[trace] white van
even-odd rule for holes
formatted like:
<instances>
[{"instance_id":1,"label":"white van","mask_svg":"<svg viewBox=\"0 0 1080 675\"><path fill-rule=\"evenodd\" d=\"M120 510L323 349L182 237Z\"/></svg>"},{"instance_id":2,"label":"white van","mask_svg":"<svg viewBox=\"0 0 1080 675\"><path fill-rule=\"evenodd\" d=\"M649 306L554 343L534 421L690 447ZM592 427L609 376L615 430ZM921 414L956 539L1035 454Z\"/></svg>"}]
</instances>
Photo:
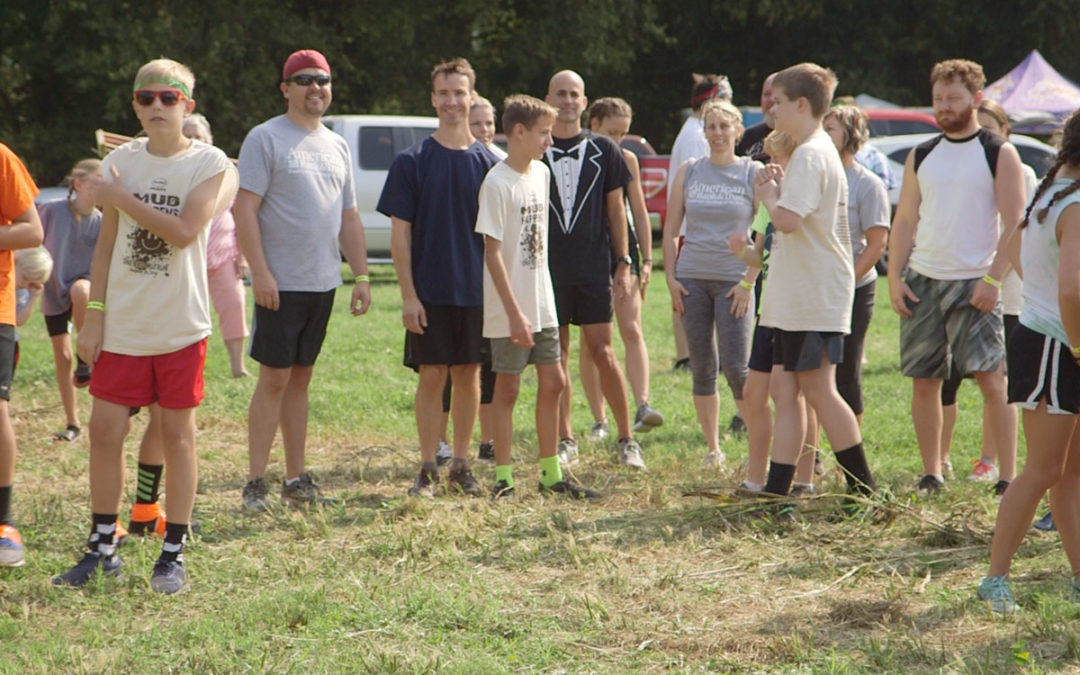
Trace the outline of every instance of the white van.
<instances>
[{"instance_id":1,"label":"white van","mask_svg":"<svg viewBox=\"0 0 1080 675\"><path fill-rule=\"evenodd\" d=\"M437 117L385 115L328 115L323 117L323 124L347 140L354 160L355 189L359 213L364 226L369 261L390 261L390 219L375 210L384 185L389 167L397 154L421 141L435 131L438 125Z\"/></svg>"}]
</instances>

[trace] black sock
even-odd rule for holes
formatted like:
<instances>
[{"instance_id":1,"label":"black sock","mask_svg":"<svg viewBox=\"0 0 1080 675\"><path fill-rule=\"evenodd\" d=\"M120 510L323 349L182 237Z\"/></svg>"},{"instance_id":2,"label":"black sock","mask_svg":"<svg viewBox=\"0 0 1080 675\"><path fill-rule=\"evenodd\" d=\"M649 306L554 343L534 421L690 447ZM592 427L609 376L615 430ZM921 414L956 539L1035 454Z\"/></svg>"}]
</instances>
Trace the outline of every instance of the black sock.
<instances>
[{"instance_id":1,"label":"black sock","mask_svg":"<svg viewBox=\"0 0 1080 675\"><path fill-rule=\"evenodd\" d=\"M159 558L161 560L183 562L183 547L186 540L187 531L189 527L187 523L179 523L167 522L165 531L164 540Z\"/></svg>"},{"instance_id":2,"label":"black sock","mask_svg":"<svg viewBox=\"0 0 1080 675\"><path fill-rule=\"evenodd\" d=\"M88 544L90 551L108 557L114 554L116 549L115 537L116 525L118 514L104 514L94 513L92 517L93 525Z\"/></svg>"},{"instance_id":3,"label":"black sock","mask_svg":"<svg viewBox=\"0 0 1080 675\"><path fill-rule=\"evenodd\" d=\"M770 466L767 481L763 491L769 494L783 496L788 496L790 487L795 474L796 467L792 464L786 464L774 462L770 462Z\"/></svg>"},{"instance_id":4,"label":"black sock","mask_svg":"<svg viewBox=\"0 0 1080 675\"><path fill-rule=\"evenodd\" d=\"M136 499L136 503L152 504L157 502L159 498L160 483L164 467L161 465L154 465L144 464L140 462L138 465L138 473Z\"/></svg>"},{"instance_id":5,"label":"black sock","mask_svg":"<svg viewBox=\"0 0 1080 675\"><path fill-rule=\"evenodd\" d=\"M421 468L423 472L430 474L437 474L438 470L437 463L433 462L423 462Z\"/></svg>"},{"instance_id":6,"label":"black sock","mask_svg":"<svg viewBox=\"0 0 1080 675\"><path fill-rule=\"evenodd\" d=\"M13 485L7 485L9 486L0 487L0 524L11 524L11 520L10 505Z\"/></svg>"},{"instance_id":7,"label":"black sock","mask_svg":"<svg viewBox=\"0 0 1080 675\"><path fill-rule=\"evenodd\" d=\"M874 491L875 485L870 469L867 463L862 443L861 442L851 447L835 453L836 459L842 468L850 490L862 494L868 494Z\"/></svg>"}]
</instances>

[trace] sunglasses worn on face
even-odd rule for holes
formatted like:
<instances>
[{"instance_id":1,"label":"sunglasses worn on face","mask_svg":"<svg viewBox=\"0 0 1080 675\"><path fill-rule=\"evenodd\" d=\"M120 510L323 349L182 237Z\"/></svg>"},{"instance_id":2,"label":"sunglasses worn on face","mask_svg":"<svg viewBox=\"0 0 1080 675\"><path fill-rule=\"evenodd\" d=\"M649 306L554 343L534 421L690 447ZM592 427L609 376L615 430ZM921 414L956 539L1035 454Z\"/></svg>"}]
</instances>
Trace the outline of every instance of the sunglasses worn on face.
<instances>
[{"instance_id":1,"label":"sunglasses worn on face","mask_svg":"<svg viewBox=\"0 0 1080 675\"><path fill-rule=\"evenodd\" d=\"M295 83L300 86L307 87L314 83L323 88L331 83L331 76L326 75L300 74L289 77L286 81Z\"/></svg>"},{"instance_id":2,"label":"sunglasses worn on face","mask_svg":"<svg viewBox=\"0 0 1080 675\"><path fill-rule=\"evenodd\" d=\"M160 99L163 106L170 107L174 106L181 100L185 98L181 91L174 89L166 89L162 90L138 90L134 92L134 99L140 106L151 106L156 98Z\"/></svg>"}]
</instances>

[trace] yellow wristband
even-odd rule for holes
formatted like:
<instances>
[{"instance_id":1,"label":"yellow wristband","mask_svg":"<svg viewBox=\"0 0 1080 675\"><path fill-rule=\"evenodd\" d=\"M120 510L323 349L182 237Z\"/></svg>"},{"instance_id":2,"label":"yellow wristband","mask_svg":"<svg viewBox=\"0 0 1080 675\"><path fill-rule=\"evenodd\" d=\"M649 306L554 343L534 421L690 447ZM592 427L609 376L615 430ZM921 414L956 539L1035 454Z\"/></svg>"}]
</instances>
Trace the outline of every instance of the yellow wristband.
<instances>
[{"instance_id":1,"label":"yellow wristband","mask_svg":"<svg viewBox=\"0 0 1080 675\"><path fill-rule=\"evenodd\" d=\"M738 285L742 288L746 290L752 290L754 285L754 284L744 279L740 280Z\"/></svg>"},{"instance_id":2,"label":"yellow wristband","mask_svg":"<svg viewBox=\"0 0 1080 675\"><path fill-rule=\"evenodd\" d=\"M98 310L104 312L105 310L105 306L104 302L96 301L88 301L86 304L86 310Z\"/></svg>"},{"instance_id":3,"label":"yellow wristband","mask_svg":"<svg viewBox=\"0 0 1080 675\"><path fill-rule=\"evenodd\" d=\"M1074 346L1069 348L1071 352L1074 357L1080 358L1080 346Z\"/></svg>"},{"instance_id":4,"label":"yellow wristband","mask_svg":"<svg viewBox=\"0 0 1080 675\"><path fill-rule=\"evenodd\" d=\"M1002 282L993 278L988 274L982 278L982 281L990 285L995 288L1000 289L1002 286Z\"/></svg>"},{"instance_id":5,"label":"yellow wristband","mask_svg":"<svg viewBox=\"0 0 1080 675\"><path fill-rule=\"evenodd\" d=\"M362 274L356 276L354 280L355 283L360 283L365 282L370 283L370 276L366 274Z\"/></svg>"}]
</instances>

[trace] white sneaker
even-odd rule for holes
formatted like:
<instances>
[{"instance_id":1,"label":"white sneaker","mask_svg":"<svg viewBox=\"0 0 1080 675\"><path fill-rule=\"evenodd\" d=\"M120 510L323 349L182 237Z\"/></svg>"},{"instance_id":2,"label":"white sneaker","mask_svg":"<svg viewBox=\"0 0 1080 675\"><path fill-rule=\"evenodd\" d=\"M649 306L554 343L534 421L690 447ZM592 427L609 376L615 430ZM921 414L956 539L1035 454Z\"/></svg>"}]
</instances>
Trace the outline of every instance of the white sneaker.
<instances>
[{"instance_id":1,"label":"white sneaker","mask_svg":"<svg viewBox=\"0 0 1080 675\"><path fill-rule=\"evenodd\" d=\"M589 441L601 441L609 436L609 427L606 420L596 420L593 424L588 435Z\"/></svg>"},{"instance_id":2,"label":"white sneaker","mask_svg":"<svg viewBox=\"0 0 1080 675\"><path fill-rule=\"evenodd\" d=\"M708 469L717 469L721 468L726 459L724 453L718 449L710 452L705 455L703 463L703 468Z\"/></svg>"},{"instance_id":3,"label":"white sneaker","mask_svg":"<svg viewBox=\"0 0 1080 675\"><path fill-rule=\"evenodd\" d=\"M619 459L622 464L628 467L638 469L645 469L646 466L642 456L642 451L640 445L632 438L626 438L619 441Z\"/></svg>"},{"instance_id":4,"label":"white sneaker","mask_svg":"<svg viewBox=\"0 0 1080 675\"><path fill-rule=\"evenodd\" d=\"M559 459L560 466L567 467L578 463L579 459L579 449L575 440L571 438L569 439L562 439L558 442L557 449L557 455Z\"/></svg>"}]
</instances>

